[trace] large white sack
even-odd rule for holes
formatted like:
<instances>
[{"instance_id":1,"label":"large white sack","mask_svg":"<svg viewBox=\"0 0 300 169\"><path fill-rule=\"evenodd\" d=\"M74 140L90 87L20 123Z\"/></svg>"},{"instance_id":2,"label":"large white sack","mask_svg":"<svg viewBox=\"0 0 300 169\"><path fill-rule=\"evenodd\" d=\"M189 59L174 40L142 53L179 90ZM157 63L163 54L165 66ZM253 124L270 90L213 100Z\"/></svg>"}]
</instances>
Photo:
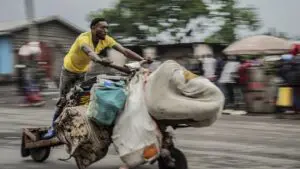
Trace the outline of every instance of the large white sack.
<instances>
[{"instance_id":1,"label":"large white sack","mask_svg":"<svg viewBox=\"0 0 300 169\"><path fill-rule=\"evenodd\" d=\"M139 165L145 161L143 157L144 148L153 144L155 144L159 153L159 141L160 143L158 129L156 124L148 113L146 104L144 98L144 78L143 74L139 72L138 74L134 76L130 82L128 89L128 97L125 106L124 111L118 118L114 127L112 137L113 143L123 162L125 162L128 166L133 167Z\"/></svg>"},{"instance_id":2,"label":"large white sack","mask_svg":"<svg viewBox=\"0 0 300 169\"><path fill-rule=\"evenodd\" d=\"M171 60L165 62L155 71L148 77L145 92L146 100L149 113L158 120L193 120L198 122L193 125L196 127L201 127L208 126L215 122L221 115L224 104L224 96L220 89L207 79L201 76L196 76L192 78L187 78L189 74L192 74L176 62Z\"/></svg>"}]
</instances>

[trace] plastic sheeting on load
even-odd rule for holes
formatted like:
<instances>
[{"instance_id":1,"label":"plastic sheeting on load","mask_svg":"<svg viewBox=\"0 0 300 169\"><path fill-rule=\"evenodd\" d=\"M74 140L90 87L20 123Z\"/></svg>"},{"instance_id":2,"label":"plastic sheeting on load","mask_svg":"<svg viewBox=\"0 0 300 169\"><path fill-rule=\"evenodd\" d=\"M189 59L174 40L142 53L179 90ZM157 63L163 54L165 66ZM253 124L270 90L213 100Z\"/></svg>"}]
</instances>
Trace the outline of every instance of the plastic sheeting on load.
<instances>
[{"instance_id":1,"label":"plastic sheeting on load","mask_svg":"<svg viewBox=\"0 0 300 169\"><path fill-rule=\"evenodd\" d=\"M192 73L188 71L176 62L171 60L165 62L154 72L148 77L146 87L145 86L146 99L148 110L151 115L158 120L185 120L192 119L198 122L195 124L191 124L197 127L201 127L208 126L215 122L221 115L224 104L224 96L217 86L204 77L192 75Z\"/></svg>"},{"instance_id":2,"label":"plastic sheeting on load","mask_svg":"<svg viewBox=\"0 0 300 169\"><path fill-rule=\"evenodd\" d=\"M147 107L144 98L144 93L143 89L144 85L144 78L142 73L138 72L131 80L129 84L128 91L128 97L125 106L124 112L118 117L114 128L112 137L114 145L122 160L130 167L134 167L144 162L143 154L144 148L151 145L155 145L158 151L159 149L159 136L158 129L156 124L148 113Z\"/></svg>"}]
</instances>

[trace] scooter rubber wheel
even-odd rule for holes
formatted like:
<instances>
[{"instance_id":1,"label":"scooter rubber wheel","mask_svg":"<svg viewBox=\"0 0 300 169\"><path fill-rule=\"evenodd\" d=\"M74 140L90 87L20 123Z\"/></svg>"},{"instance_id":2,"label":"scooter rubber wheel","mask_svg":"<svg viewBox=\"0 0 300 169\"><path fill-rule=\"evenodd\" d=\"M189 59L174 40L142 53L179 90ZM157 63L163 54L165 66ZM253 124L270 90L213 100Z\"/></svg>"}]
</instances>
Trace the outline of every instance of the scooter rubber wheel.
<instances>
[{"instance_id":1,"label":"scooter rubber wheel","mask_svg":"<svg viewBox=\"0 0 300 169\"><path fill-rule=\"evenodd\" d=\"M49 155L50 155L51 147L41 147L43 148L38 148L30 149L30 153L31 157L35 162L39 162L39 163L43 162L48 159Z\"/></svg>"},{"instance_id":2,"label":"scooter rubber wheel","mask_svg":"<svg viewBox=\"0 0 300 169\"><path fill-rule=\"evenodd\" d=\"M24 137L26 136L22 135L21 146L21 157L28 157L30 154L30 150L25 148L25 138Z\"/></svg>"},{"instance_id":3,"label":"scooter rubber wheel","mask_svg":"<svg viewBox=\"0 0 300 169\"><path fill-rule=\"evenodd\" d=\"M173 148L169 150L171 154L171 156L175 161L175 166L173 167L168 166L168 165L164 159L160 157L158 160L158 163L159 169L188 169L188 163L186 158L183 152L182 153L179 149L175 148Z\"/></svg>"}]
</instances>

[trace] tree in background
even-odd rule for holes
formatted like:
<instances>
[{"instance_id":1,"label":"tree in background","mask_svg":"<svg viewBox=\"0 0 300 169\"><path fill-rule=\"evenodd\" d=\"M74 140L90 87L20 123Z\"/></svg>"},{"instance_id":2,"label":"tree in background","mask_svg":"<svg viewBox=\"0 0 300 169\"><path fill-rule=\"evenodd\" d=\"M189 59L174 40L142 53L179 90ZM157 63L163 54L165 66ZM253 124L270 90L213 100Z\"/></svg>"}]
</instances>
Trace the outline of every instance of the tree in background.
<instances>
[{"instance_id":1,"label":"tree in background","mask_svg":"<svg viewBox=\"0 0 300 169\"><path fill-rule=\"evenodd\" d=\"M200 16L206 16L210 13L207 9L207 5L201 0L119 0L115 7L111 9L106 9L99 11L92 12L88 15L89 20L95 17L103 17L107 19L111 24L110 33L116 37L120 40L130 37L135 40L139 43L149 43L149 37L154 37L159 34L163 32L168 32L170 37L178 41L180 40L180 37L176 37L179 32L184 32L188 35L190 34L190 30L184 30L191 19L196 18Z\"/></svg>"},{"instance_id":2,"label":"tree in background","mask_svg":"<svg viewBox=\"0 0 300 169\"><path fill-rule=\"evenodd\" d=\"M238 28L246 28L254 31L259 28L259 21L255 12L254 8L245 8L237 7L237 0L119 0L113 9L106 9L92 12L88 15L88 19L90 20L95 17L105 17L110 23L110 33L120 41L126 42L124 40L129 38L131 43L134 41L139 44L156 42L155 37L161 33L167 33L168 38L180 42L184 36L193 36L198 33L196 29L201 30L209 31L209 26L202 24L194 24L194 28L188 28L187 25L202 17L209 18L208 22L212 20L221 20L223 23L220 29L215 32L211 36L207 38L207 42L226 43L232 42L236 39Z\"/></svg>"},{"instance_id":3,"label":"tree in background","mask_svg":"<svg viewBox=\"0 0 300 169\"><path fill-rule=\"evenodd\" d=\"M255 10L255 8L245 7L238 7L238 5L237 0L211 0L212 5L213 7L210 11L210 18L215 20L219 20L224 23L220 25L220 29L215 32L210 36L206 39L206 42L222 43L231 43L237 39L237 31L240 29L246 29L251 31L255 31L259 29L260 27L260 23L259 19Z\"/></svg>"}]
</instances>

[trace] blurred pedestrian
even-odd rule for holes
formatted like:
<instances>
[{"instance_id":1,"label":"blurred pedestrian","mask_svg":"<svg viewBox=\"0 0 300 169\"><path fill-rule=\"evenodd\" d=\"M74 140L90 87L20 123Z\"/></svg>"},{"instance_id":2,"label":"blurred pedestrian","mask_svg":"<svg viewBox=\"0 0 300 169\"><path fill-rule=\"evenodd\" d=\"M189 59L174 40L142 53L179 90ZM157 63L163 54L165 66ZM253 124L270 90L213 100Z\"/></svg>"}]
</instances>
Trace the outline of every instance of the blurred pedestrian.
<instances>
[{"instance_id":1,"label":"blurred pedestrian","mask_svg":"<svg viewBox=\"0 0 300 169\"><path fill-rule=\"evenodd\" d=\"M246 103L246 97L247 87L249 80L248 71L251 66L251 61L245 58L246 59L241 59L240 63L241 63L238 69L238 82L237 80L238 90L239 92L241 97L241 101L244 103Z\"/></svg>"},{"instance_id":2,"label":"blurred pedestrian","mask_svg":"<svg viewBox=\"0 0 300 169\"><path fill-rule=\"evenodd\" d=\"M293 88L293 107L295 112L300 112L300 51L298 47L299 46L295 46L294 45L293 54L294 55L291 60L292 64L291 69L289 74L288 79L289 80L291 85Z\"/></svg>"},{"instance_id":3,"label":"blurred pedestrian","mask_svg":"<svg viewBox=\"0 0 300 169\"><path fill-rule=\"evenodd\" d=\"M206 55L205 57L204 55L203 64L204 76L208 79L213 82L215 82L216 78L216 74L214 73L216 72L217 60L211 55Z\"/></svg>"},{"instance_id":4,"label":"blurred pedestrian","mask_svg":"<svg viewBox=\"0 0 300 169\"><path fill-rule=\"evenodd\" d=\"M22 71L23 79L22 77L23 93L24 99L20 106L39 106L44 105L45 102L40 94L40 90L35 78L36 68L37 70L36 57L41 54L41 50L38 42L29 42L21 47L19 50L19 54L24 60L24 66L25 66Z\"/></svg>"},{"instance_id":5,"label":"blurred pedestrian","mask_svg":"<svg viewBox=\"0 0 300 169\"><path fill-rule=\"evenodd\" d=\"M240 64L237 60L237 57L235 56L230 56L229 55L228 60L225 64L223 71L222 71L220 79L218 81L222 90L224 93L226 97L225 107L228 108L234 108L235 106L235 101L234 88L236 85L236 77Z\"/></svg>"}]
</instances>

